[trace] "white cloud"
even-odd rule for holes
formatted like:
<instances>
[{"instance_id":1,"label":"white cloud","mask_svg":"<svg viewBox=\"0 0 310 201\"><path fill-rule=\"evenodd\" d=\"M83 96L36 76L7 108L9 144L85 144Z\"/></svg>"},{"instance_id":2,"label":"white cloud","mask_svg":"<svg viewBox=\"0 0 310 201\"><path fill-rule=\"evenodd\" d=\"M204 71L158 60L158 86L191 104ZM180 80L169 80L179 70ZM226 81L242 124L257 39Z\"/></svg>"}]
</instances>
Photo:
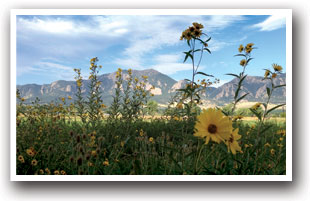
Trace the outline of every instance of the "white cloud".
<instances>
[{"instance_id":1,"label":"white cloud","mask_svg":"<svg viewBox=\"0 0 310 201\"><path fill-rule=\"evenodd\" d=\"M272 15L262 22L259 23L252 26L254 28L259 28L261 32L262 31L272 31L280 28L285 27L286 23L286 19L285 16L277 15Z\"/></svg>"},{"instance_id":2,"label":"white cloud","mask_svg":"<svg viewBox=\"0 0 310 201\"><path fill-rule=\"evenodd\" d=\"M156 70L162 73L167 75L171 75L176 73L180 71L190 70L192 69L192 65L191 64L179 63L161 63L150 67L151 68Z\"/></svg>"},{"instance_id":3,"label":"white cloud","mask_svg":"<svg viewBox=\"0 0 310 201\"><path fill-rule=\"evenodd\" d=\"M17 75L19 76L22 74L32 74L40 76L46 76L55 78L55 80L60 79L68 80L72 80L74 76L74 72L72 67L56 63L45 61L40 61L31 66L22 66L17 68Z\"/></svg>"},{"instance_id":4,"label":"white cloud","mask_svg":"<svg viewBox=\"0 0 310 201\"><path fill-rule=\"evenodd\" d=\"M235 23L239 21L242 21L246 19L244 16L236 15L213 15L207 20L203 22L203 23L205 27L207 32L219 30L217 29L223 29L229 26L232 26L234 22Z\"/></svg>"}]
</instances>

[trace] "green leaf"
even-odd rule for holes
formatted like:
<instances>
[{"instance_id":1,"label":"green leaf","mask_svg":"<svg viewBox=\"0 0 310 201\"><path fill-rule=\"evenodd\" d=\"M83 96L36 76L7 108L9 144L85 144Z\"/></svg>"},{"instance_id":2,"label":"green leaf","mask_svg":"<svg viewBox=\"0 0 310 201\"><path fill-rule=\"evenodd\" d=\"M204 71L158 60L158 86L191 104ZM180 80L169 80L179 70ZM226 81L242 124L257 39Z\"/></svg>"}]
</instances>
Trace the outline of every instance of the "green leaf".
<instances>
[{"instance_id":1,"label":"green leaf","mask_svg":"<svg viewBox=\"0 0 310 201\"><path fill-rule=\"evenodd\" d=\"M249 58L246 63L248 64L253 58Z\"/></svg>"},{"instance_id":2,"label":"green leaf","mask_svg":"<svg viewBox=\"0 0 310 201\"><path fill-rule=\"evenodd\" d=\"M204 48L204 50L207 50L211 55L211 51L207 48Z\"/></svg>"},{"instance_id":3,"label":"green leaf","mask_svg":"<svg viewBox=\"0 0 310 201\"><path fill-rule=\"evenodd\" d=\"M247 96L249 93L247 93L245 94L238 99L237 98L236 104L238 102Z\"/></svg>"},{"instance_id":4,"label":"green leaf","mask_svg":"<svg viewBox=\"0 0 310 201\"><path fill-rule=\"evenodd\" d=\"M190 54L191 51L188 52L184 52L182 53L186 54L185 58L183 62L184 63L185 63L189 56L193 61L193 57L191 53Z\"/></svg>"},{"instance_id":5,"label":"green leaf","mask_svg":"<svg viewBox=\"0 0 310 201\"><path fill-rule=\"evenodd\" d=\"M241 86L242 85L238 85L238 87L235 93L234 99L237 99Z\"/></svg>"},{"instance_id":6,"label":"green leaf","mask_svg":"<svg viewBox=\"0 0 310 201\"><path fill-rule=\"evenodd\" d=\"M265 132L272 127L274 126L270 125L268 126L261 131L261 134Z\"/></svg>"},{"instance_id":7,"label":"green leaf","mask_svg":"<svg viewBox=\"0 0 310 201\"><path fill-rule=\"evenodd\" d=\"M246 57L246 55L244 54L238 54L233 56L242 56Z\"/></svg>"},{"instance_id":8,"label":"green leaf","mask_svg":"<svg viewBox=\"0 0 310 201\"><path fill-rule=\"evenodd\" d=\"M199 74L209 77L215 77L212 75L210 75L203 72L198 72L195 74Z\"/></svg>"},{"instance_id":9,"label":"green leaf","mask_svg":"<svg viewBox=\"0 0 310 201\"><path fill-rule=\"evenodd\" d=\"M266 87L267 90L267 94L269 98L270 96L271 92L269 87Z\"/></svg>"},{"instance_id":10,"label":"green leaf","mask_svg":"<svg viewBox=\"0 0 310 201\"><path fill-rule=\"evenodd\" d=\"M262 105L263 105L266 110L267 108L267 104L266 103L262 103Z\"/></svg>"},{"instance_id":11,"label":"green leaf","mask_svg":"<svg viewBox=\"0 0 310 201\"><path fill-rule=\"evenodd\" d=\"M201 49L197 49L193 52L197 52L202 50Z\"/></svg>"},{"instance_id":12,"label":"green leaf","mask_svg":"<svg viewBox=\"0 0 310 201\"><path fill-rule=\"evenodd\" d=\"M255 110L251 108L249 108L252 113L257 117L258 117L259 120L261 120L261 113L260 113Z\"/></svg>"},{"instance_id":13,"label":"green leaf","mask_svg":"<svg viewBox=\"0 0 310 201\"><path fill-rule=\"evenodd\" d=\"M281 104L279 105L278 105L270 109L266 112L266 115L272 111L282 106L287 105L285 104Z\"/></svg>"},{"instance_id":14,"label":"green leaf","mask_svg":"<svg viewBox=\"0 0 310 201\"><path fill-rule=\"evenodd\" d=\"M206 43L210 41L211 39L211 37L209 38L205 41Z\"/></svg>"},{"instance_id":15,"label":"green leaf","mask_svg":"<svg viewBox=\"0 0 310 201\"><path fill-rule=\"evenodd\" d=\"M230 75L235 77L240 78L239 76L235 74L230 73L225 75Z\"/></svg>"},{"instance_id":16,"label":"green leaf","mask_svg":"<svg viewBox=\"0 0 310 201\"><path fill-rule=\"evenodd\" d=\"M243 80L248 76L246 75L241 78L239 84L240 82L240 86L241 84L243 81Z\"/></svg>"},{"instance_id":17,"label":"green leaf","mask_svg":"<svg viewBox=\"0 0 310 201\"><path fill-rule=\"evenodd\" d=\"M286 86L286 84L282 84L284 85L279 85L274 87L274 88L278 88Z\"/></svg>"}]
</instances>

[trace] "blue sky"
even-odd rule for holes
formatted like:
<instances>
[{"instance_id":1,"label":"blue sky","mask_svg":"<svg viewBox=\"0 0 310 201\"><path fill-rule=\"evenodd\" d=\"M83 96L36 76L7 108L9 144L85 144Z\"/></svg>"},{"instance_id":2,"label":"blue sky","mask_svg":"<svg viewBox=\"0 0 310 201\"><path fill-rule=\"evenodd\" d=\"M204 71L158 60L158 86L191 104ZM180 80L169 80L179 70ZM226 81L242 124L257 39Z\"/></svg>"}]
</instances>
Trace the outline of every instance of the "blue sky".
<instances>
[{"instance_id":1,"label":"blue sky","mask_svg":"<svg viewBox=\"0 0 310 201\"><path fill-rule=\"evenodd\" d=\"M38 15L34 16L17 16L16 34L17 40L17 84L47 84L57 80L73 80L74 74L73 68L81 68L83 77L88 77L89 71L89 60L93 57L98 57L98 64L103 65L100 74L114 72L119 68L126 69L130 68L139 70L152 68L170 76L176 80L191 78L191 66L190 61L183 63L184 56L183 52L188 50L187 42L179 40L181 33L193 22L198 22L204 25L203 31L213 38L208 44L212 54L204 54L199 70L213 75L221 80L221 85L233 78L224 74L229 73L237 73L241 71L241 66L239 65L240 57L234 57L238 52L239 45L253 42L258 49L253 50L252 55L253 59L245 72L251 75L263 75L265 68L270 68L273 62L283 66L285 72L286 62L286 40L285 17L281 16L248 15L242 16L215 15L193 16L154 16L119 16L115 15L111 16L48 16Z\"/></svg>"}]
</instances>

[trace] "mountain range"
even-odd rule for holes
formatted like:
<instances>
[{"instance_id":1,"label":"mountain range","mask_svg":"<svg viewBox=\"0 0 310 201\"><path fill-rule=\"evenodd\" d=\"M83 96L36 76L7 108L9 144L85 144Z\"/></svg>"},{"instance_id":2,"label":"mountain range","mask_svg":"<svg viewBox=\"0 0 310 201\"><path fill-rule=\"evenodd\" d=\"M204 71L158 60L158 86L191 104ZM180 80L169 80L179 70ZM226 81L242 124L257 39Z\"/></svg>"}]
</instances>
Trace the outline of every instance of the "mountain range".
<instances>
[{"instance_id":1,"label":"mountain range","mask_svg":"<svg viewBox=\"0 0 310 201\"><path fill-rule=\"evenodd\" d=\"M70 96L74 99L77 88L75 81L58 80L49 84L37 85L39 84L33 84L17 85L17 89L20 91L21 97L25 98L27 103L33 102L37 96L39 98L41 103L46 103L57 100L61 97L66 97ZM177 81L166 75L152 69L145 70L132 70L133 77L139 78L143 75L148 76L148 82L145 86L150 89L152 85L156 87L151 91L154 95L153 99L159 103L166 104L176 92L179 89L184 87L187 81L183 80ZM270 83L259 76L247 76L243 83L243 86L240 95L248 93L244 101L263 101L267 99L266 91L266 87L270 87ZM238 82L237 77L219 87L206 87L206 93L202 95L202 99L207 100L220 105L230 102L233 99L236 88ZM98 78L101 83L100 89L104 103L108 104L112 102L115 86L116 77L116 72L99 75ZM272 102L275 103L285 102L286 94L285 86L274 90L272 97ZM280 74L275 80L275 85L285 84L286 80L286 74ZM89 80L83 80L82 93L86 96L89 90L88 86L90 82ZM122 75L126 76L128 72L124 70Z\"/></svg>"}]
</instances>

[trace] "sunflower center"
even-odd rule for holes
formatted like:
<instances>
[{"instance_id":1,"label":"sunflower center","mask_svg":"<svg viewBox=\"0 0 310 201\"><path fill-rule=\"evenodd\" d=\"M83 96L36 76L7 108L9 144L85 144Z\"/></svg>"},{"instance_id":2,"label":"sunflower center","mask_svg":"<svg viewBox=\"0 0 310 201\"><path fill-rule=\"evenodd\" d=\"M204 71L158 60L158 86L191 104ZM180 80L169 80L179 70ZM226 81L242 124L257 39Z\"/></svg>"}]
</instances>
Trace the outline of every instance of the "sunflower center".
<instances>
[{"instance_id":1,"label":"sunflower center","mask_svg":"<svg viewBox=\"0 0 310 201\"><path fill-rule=\"evenodd\" d=\"M217 131L217 126L213 124L210 124L208 127L208 132L212 134L215 134Z\"/></svg>"}]
</instances>

